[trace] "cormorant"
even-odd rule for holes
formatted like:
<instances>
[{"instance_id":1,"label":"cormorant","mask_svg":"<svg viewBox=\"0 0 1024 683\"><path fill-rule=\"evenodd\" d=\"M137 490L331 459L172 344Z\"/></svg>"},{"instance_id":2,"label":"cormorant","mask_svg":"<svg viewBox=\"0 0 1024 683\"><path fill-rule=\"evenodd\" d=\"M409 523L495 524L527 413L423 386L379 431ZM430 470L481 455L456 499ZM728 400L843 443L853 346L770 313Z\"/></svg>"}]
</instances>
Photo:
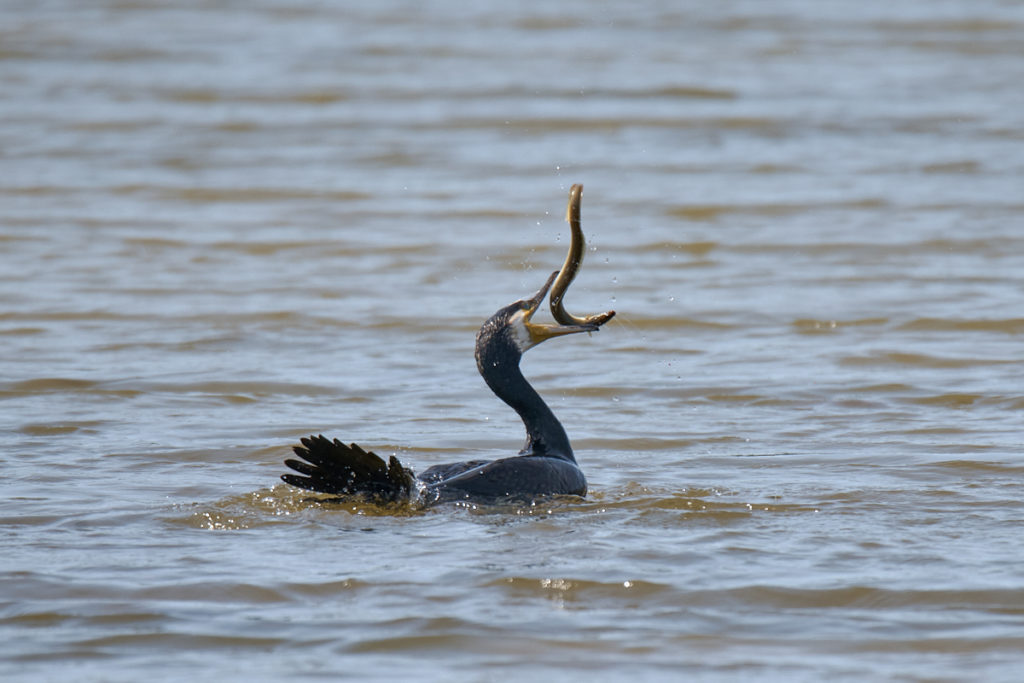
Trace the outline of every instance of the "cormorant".
<instances>
[{"instance_id":1,"label":"cormorant","mask_svg":"<svg viewBox=\"0 0 1024 683\"><path fill-rule=\"evenodd\" d=\"M387 463L374 453L319 435L301 439L302 445L292 447L301 460L287 459L284 464L304 476L286 474L281 477L286 483L305 489L344 496L361 496L379 502L405 501L418 497L425 503L462 499L485 500L559 494L586 495L587 481L577 464L568 437L554 414L518 368L523 352L552 337L595 331L614 316L614 311L579 319L565 312L562 299L582 263L584 242L578 219L582 185L572 185L567 216L573 231L570 250L562 269L553 273L536 294L501 308L484 323L477 334L475 353L477 368L491 390L518 413L526 429L526 444L518 455L491 461L479 460L438 465L429 468L417 477L392 454ZM559 325L534 323L532 319L550 288L552 313Z\"/></svg>"}]
</instances>

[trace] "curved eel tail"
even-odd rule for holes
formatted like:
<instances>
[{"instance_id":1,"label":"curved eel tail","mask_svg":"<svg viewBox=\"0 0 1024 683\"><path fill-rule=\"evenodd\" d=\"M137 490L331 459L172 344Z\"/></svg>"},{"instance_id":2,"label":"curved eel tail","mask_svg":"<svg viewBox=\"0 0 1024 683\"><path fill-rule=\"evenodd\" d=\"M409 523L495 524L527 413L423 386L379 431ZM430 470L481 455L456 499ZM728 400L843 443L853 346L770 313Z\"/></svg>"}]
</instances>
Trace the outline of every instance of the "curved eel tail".
<instances>
[{"instance_id":1,"label":"curved eel tail","mask_svg":"<svg viewBox=\"0 0 1024 683\"><path fill-rule=\"evenodd\" d=\"M365 451L354 443L346 445L336 439L330 440L321 435L301 439L303 446L293 446L294 453L307 462L291 459L284 461L287 466L305 476L283 474L280 479L291 485L305 489L324 493L349 495L362 494L376 501L389 502L406 500L410 497L415 481L412 471L402 466L396 457L390 456L388 463L372 452Z\"/></svg>"}]
</instances>

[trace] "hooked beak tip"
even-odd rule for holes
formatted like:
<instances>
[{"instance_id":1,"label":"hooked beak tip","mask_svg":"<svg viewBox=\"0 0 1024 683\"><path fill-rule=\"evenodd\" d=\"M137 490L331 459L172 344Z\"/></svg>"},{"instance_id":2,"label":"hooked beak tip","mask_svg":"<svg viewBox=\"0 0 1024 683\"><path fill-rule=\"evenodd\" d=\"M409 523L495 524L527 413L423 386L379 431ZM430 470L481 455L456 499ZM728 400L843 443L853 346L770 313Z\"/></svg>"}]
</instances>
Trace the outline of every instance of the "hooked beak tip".
<instances>
[{"instance_id":1,"label":"hooked beak tip","mask_svg":"<svg viewBox=\"0 0 1024 683\"><path fill-rule=\"evenodd\" d=\"M527 314L528 319L538 310L546 295L558 275L558 271L554 271L549 277L543 286L533 296L525 301L530 305Z\"/></svg>"}]
</instances>

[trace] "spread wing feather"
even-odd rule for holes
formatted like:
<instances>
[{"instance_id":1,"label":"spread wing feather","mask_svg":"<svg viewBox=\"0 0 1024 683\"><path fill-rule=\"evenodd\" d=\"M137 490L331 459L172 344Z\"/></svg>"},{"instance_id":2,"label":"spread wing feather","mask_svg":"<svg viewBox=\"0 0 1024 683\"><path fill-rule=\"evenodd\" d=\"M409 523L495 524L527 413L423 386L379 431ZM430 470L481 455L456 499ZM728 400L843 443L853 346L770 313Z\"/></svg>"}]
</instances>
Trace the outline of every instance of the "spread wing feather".
<instances>
[{"instance_id":1,"label":"spread wing feather","mask_svg":"<svg viewBox=\"0 0 1024 683\"><path fill-rule=\"evenodd\" d=\"M394 455L387 462L372 452L368 452L354 443L346 445L337 439L332 440L320 435L300 439L303 446L294 446L293 451L301 460L287 459L284 464L304 476L289 474L282 475L282 480L291 485L318 492L343 495L362 494L375 499L386 501L395 501L409 499L415 480L413 472L403 466Z\"/></svg>"}]
</instances>

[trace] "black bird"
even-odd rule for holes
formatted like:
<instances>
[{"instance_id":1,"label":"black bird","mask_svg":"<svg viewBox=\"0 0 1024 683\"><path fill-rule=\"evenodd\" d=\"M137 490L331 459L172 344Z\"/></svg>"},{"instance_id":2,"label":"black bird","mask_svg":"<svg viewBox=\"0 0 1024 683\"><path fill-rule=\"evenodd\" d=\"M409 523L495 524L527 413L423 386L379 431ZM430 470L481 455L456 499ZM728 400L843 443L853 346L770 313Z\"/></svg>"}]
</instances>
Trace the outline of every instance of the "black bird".
<instances>
[{"instance_id":1,"label":"black bird","mask_svg":"<svg viewBox=\"0 0 1024 683\"><path fill-rule=\"evenodd\" d=\"M518 455L491 461L479 460L438 465L426 469L418 478L392 455L388 462L356 445L328 439L321 435L301 439L302 445L292 448L302 460L287 459L284 464L304 476L285 474L281 479L295 487L342 496L361 496L377 502L407 501L418 497L424 503L469 499L487 501L508 497L519 498L557 494L586 495L587 481L577 464L568 437L555 415L524 377L519 367L523 352L552 337L596 331L615 314L611 311L586 318L575 318L566 313L561 301L582 262L583 239L579 224L579 205L582 186L576 186L570 192L569 217L573 229L571 251L561 271L554 272L537 294L501 308L484 323L477 334L475 352L477 368L492 391L519 414L527 431L526 443ZM552 311L559 324L554 325L531 322L552 284Z\"/></svg>"}]
</instances>

